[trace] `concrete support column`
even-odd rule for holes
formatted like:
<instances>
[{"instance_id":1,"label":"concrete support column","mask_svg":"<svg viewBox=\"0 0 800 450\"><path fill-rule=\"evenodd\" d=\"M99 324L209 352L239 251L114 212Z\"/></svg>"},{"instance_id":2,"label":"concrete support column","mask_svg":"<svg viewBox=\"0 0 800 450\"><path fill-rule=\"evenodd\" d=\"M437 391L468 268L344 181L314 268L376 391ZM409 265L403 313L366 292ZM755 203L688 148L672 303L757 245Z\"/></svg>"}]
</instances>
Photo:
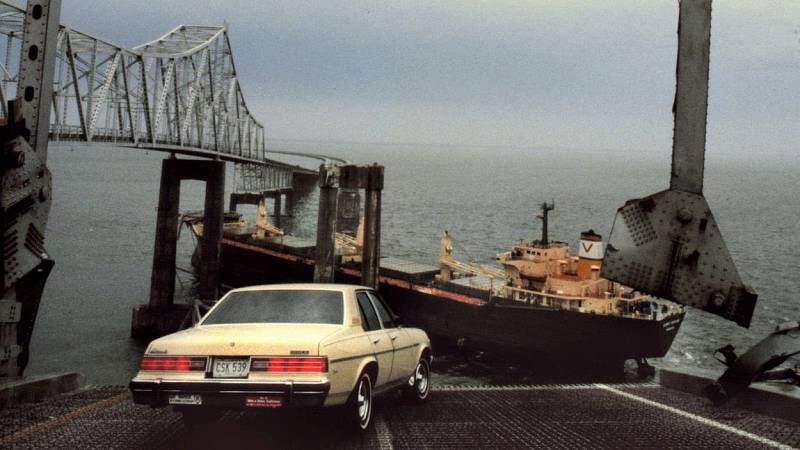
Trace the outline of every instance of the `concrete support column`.
<instances>
[{"instance_id":1,"label":"concrete support column","mask_svg":"<svg viewBox=\"0 0 800 450\"><path fill-rule=\"evenodd\" d=\"M281 228L281 218L282 210L281 212L282 207L281 202L282 204L282 195L279 190L274 197L274 221L275 221L274 225L279 228Z\"/></svg>"},{"instance_id":2,"label":"concrete support column","mask_svg":"<svg viewBox=\"0 0 800 450\"><path fill-rule=\"evenodd\" d=\"M133 308L131 334L133 338L150 339L175 331L188 313L188 305L174 303L179 206L181 181L187 179L205 181L206 185L203 238L200 245L199 298L205 301L217 300L221 263L220 258L224 210L225 162L219 161L181 160L172 158L163 160L157 219L149 304Z\"/></svg>"},{"instance_id":3,"label":"concrete support column","mask_svg":"<svg viewBox=\"0 0 800 450\"><path fill-rule=\"evenodd\" d=\"M335 258L335 238L338 196L338 167L321 165L319 173L319 203L317 229L316 252L316 258L314 274L314 283L330 283L334 282Z\"/></svg>"},{"instance_id":4,"label":"concrete support column","mask_svg":"<svg viewBox=\"0 0 800 450\"><path fill-rule=\"evenodd\" d=\"M238 199L236 195L236 193L231 193L230 196L229 202L229 206L228 210L234 212L236 212L238 207Z\"/></svg>"},{"instance_id":5,"label":"concrete support column","mask_svg":"<svg viewBox=\"0 0 800 450\"><path fill-rule=\"evenodd\" d=\"M149 307L153 310L168 309L172 306L175 287L175 269L177 242L180 188L180 161L175 159L165 159L162 164L159 198L151 280Z\"/></svg>"},{"instance_id":6,"label":"concrete support column","mask_svg":"<svg viewBox=\"0 0 800 450\"><path fill-rule=\"evenodd\" d=\"M225 165L224 161L206 161L207 171L205 201L203 238L201 242L201 255L199 296L201 300L214 301L218 298L219 277L221 261L221 243L223 235L224 207Z\"/></svg>"},{"instance_id":7,"label":"concrete support column","mask_svg":"<svg viewBox=\"0 0 800 450\"><path fill-rule=\"evenodd\" d=\"M295 190L291 189L286 192L285 201L285 205L287 212L288 216L294 214L292 213L295 203L295 196L294 191Z\"/></svg>"},{"instance_id":8,"label":"concrete support column","mask_svg":"<svg viewBox=\"0 0 800 450\"><path fill-rule=\"evenodd\" d=\"M362 249L362 284L375 289L379 287L379 274L381 217L381 197L383 186L383 180L384 170L383 166L374 165L368 168L368 175L366 191L364 227L364 241Z\"/></svg>"}]
</instances>

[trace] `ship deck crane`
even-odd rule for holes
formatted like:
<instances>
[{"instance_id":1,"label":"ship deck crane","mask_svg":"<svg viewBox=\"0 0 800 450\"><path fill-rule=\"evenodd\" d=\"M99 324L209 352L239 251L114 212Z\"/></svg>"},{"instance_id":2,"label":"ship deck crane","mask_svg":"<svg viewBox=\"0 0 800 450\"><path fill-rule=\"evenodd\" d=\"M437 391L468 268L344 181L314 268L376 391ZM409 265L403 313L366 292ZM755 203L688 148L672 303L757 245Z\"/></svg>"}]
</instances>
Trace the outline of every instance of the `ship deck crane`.
<instances>
[{"instance_id":1,"label":"ship deck crane","mask_svg":"<svg viewBox=\"0 0 800 450\"><path fill-rule=\"evenodd\" d=\"M362 259L361 256L364 240L364 216L360 217L355 237L345 233L337 232L335 234L335 242L337 253L342 254L342 263L351 262L361 263Z\"/></svg>"},{"instance_id":2,"label":"ship deck crane","mask_svg":"<svg viewBox=\"0 0 800 450\"><path fill-rule=\"evenodd\" d=\"M284 236L284 231L269 222L265 200L261 199L258 204L257 209L256 229L253 237L262 239L268 236Z\"/></svg>"},{"instance_id":3,"label":"ship deck crane","mask_svg":"<svg viewBox=\"0 0 800 450\"><path fill-rule=\"evenodd\" d=\"M493 280L500 280L505 284L509 281L509 277L503 269L498 268L476 263L459 261L452 257L452 239L447 231L444 231L440 245L439 263L440 271L439 279L443 281L449 281L452 277L453 271L470 275L485 276L489 278L493 283Z\"/></svg>"}]
</instances>

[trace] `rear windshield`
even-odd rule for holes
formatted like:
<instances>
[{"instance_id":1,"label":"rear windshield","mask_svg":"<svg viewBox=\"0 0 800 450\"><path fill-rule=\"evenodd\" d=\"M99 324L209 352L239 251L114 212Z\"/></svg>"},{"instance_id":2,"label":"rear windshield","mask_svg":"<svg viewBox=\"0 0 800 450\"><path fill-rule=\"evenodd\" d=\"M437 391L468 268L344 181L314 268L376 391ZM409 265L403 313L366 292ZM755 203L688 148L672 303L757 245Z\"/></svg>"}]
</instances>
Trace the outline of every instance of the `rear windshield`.
<instances>
[{"instance_id":1,"label":"rear windshield","mask_svg":"<svg viewBox=\"0 0 800 450\"><path fill-rule=\"evenodd\" d=\"M251 323L306 323L343 324L343 294L338 291L312 290L266 290L264 291L244 291L231 293L219 306L209 313L202 323L203 325L220 324Z\"/></svg>"}]
</instances>

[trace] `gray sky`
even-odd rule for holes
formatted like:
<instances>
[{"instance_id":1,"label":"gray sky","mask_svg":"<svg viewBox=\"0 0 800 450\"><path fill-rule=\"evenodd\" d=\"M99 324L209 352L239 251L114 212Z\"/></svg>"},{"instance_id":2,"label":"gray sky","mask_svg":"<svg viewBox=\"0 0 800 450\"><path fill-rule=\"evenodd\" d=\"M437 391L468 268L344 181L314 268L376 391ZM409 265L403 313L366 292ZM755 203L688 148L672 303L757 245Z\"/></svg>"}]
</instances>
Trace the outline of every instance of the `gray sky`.
<instances>
[{"instance_id":1,"label":"gray sky","mask_svg":"<svg viewBox=\"0 0 800 450\"><path fill-rule=\"evenodd\" d=\"M62 22L130 47L157 37L179 23L215 25L227 20L241 83L249 106L264 125L273 145L280 139L404 143L470 144L527 147L550 146L575 148L664 151L671 147L676 41L677 1L549 1L527 0L460 1L406 0L394 2L348 0L328 1L133 1L63 0ZM766 2L716 0L713 11L708 146L710 154L726 155L759 152L796 158L800 142L800 2L787 0Z\"/></svg>"}]
</instances>

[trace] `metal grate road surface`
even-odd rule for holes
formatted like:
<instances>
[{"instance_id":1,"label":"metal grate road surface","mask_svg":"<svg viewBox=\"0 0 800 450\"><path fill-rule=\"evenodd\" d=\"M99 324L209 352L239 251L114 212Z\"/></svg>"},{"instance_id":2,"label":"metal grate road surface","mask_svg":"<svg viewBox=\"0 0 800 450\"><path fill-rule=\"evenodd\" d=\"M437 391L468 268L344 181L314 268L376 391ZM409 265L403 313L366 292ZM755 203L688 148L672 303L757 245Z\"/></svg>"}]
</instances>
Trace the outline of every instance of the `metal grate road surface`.
<instances>
[{"instance_id":1,"label":"metal grate road surface","mask_svg":"<svg viewBox=\"0 0 800 450\"><path fill-rule=\"evenodd\" d=\"M443 386L434 391L429 402L423 405L404 403L395 396L384 397L377 403L374 427L362 436L344 431L331 412L304 412L266 413L258 411L236 411L227 413L220 421L198 430L187 430L176 413L167 408L154 410L132 404L124 388L94 388L54 398L42 403L21 406L0 412L0 448L128 449L175 448L230 448L410 448L546 448L550 449L645 448L792 448L800 446L800 425L736 409L714 407L704 399L651 384L496 386Z\"/></svg>"}]
</instances>

